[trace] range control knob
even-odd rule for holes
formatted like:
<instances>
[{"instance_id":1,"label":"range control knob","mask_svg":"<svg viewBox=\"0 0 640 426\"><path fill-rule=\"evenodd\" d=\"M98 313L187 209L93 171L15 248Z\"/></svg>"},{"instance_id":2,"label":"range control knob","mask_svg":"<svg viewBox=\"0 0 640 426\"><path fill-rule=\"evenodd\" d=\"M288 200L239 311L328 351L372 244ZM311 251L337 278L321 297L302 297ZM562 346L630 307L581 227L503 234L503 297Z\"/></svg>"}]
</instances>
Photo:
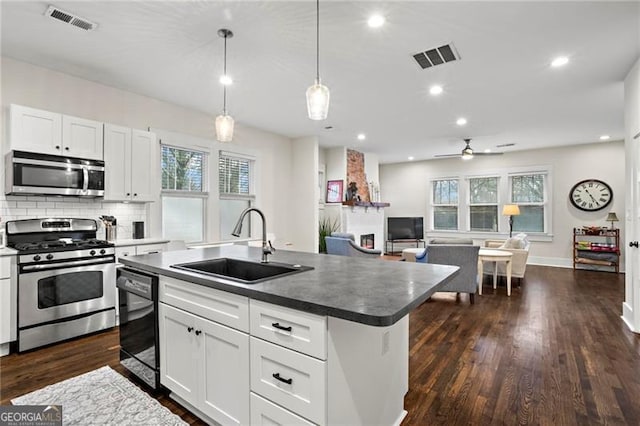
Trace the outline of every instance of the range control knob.
<instances>
[{"instance_id":1,"label":"range control knob","mask_svg":"<svg viewBox=\"0 0 640 426\"><path fill-rule=\"evenodd\" d=\"M41 256L37 255L36 254L33 258L34 261L39 261L41 260Z\"/></svg>"},{"instance_id":2,"label":"range control knob","mask_svg":"<svg viewBox=\"0 0 640 426\"><path fill-rule=\"evenodd\" d=\"M106 250L105 249L101 249L100 251L101 252L99 253L104 255L106 252Z\"/></svg>"},{"instance_id":3,"label":"range control knob","mask_svg":"<svg viewBox=\"0 0 640 426\"><path fill-rule=\"evenodd\" d=\"M88 253L93 256L96 254L95 250L92 250Z\"/></svg>"},{"instance_id":4,"label":"range control knob","mask_svg":"<svg viewBox=\"0 0 640 426\"><path fill-rule=\"evenodd\" d=\"M48 254L46 257L47 260L51 260L55 257L51 254Z\"/></svg>"}]
</instances>

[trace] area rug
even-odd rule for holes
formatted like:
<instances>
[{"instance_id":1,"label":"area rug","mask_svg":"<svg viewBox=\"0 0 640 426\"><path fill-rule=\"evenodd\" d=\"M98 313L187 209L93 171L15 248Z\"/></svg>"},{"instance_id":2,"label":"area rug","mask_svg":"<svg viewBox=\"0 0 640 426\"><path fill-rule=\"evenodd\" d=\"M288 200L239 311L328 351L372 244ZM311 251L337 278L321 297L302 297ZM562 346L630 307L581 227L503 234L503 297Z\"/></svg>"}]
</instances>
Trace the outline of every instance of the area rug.
<instances>
[{"instance_id":1,"label":"area rug","mask_svg":"<svg viewBox=\"0 0 640 426\"><path fill-rule=\"evenodd\" d=\"M84 374L43 388L11 400L14 405L62 405L63 425L156 425L160 426L171 425L188 425L184 421L121 375L109 367L105 366L101 368Z\"/></svg>"}]
</instances>

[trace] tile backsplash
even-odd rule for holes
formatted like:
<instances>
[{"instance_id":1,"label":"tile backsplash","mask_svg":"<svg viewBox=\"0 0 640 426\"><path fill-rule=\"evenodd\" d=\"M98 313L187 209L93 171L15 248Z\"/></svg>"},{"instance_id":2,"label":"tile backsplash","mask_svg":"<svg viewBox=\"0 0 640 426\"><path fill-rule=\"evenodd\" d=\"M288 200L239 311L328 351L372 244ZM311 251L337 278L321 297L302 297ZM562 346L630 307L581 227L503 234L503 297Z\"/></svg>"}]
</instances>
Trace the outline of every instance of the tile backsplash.
<instances>
[{"instance_id":1,"label":"tile backsplash","mask_svg":"<svg viewBox=\"0 0 640 426\"><path fill-rule=\"evenodd\" d=\"M3 226L5 222L12 220L53 217L58 218L66 217L75 218L86 218L98 220L98 227L97 237L103 239L105 235L104 227L98 217L104 215L114 216L117 220L117 233L118 239L132 239L132 221L147 221L147 204L141 203L123 203L103 202L100 198L94 199L71 197L39 196L12 196L0 194L0 219Z\"/></svg>"}]
</instances>

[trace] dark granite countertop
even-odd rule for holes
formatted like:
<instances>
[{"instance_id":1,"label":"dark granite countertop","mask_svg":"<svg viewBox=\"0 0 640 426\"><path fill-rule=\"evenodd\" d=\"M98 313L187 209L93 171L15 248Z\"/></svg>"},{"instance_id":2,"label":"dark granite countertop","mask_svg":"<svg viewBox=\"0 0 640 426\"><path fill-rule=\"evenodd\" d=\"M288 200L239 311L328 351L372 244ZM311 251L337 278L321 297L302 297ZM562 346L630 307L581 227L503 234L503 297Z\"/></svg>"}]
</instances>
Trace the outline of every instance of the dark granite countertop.
<instances>
[{"instance_id":1,"label":"dark granite countertop","mask_svg":"<svg viewBox=\"0 0 640 426\"><path fill-rule=\"evenodd\" d=\"M311 266L313 270L277 278L249 285L173 268L170 265L224 257L260 261L261 248L234 245L222 247L165 252L156 254L133 256L118 259L124 265L246 296L250 298L321 315L326 315L374 326L388 326L395 323L427 299L459 269L455 266L438 265L330 255L279 250L269 257L270 261Z\"/></svg>"}]
</instances>

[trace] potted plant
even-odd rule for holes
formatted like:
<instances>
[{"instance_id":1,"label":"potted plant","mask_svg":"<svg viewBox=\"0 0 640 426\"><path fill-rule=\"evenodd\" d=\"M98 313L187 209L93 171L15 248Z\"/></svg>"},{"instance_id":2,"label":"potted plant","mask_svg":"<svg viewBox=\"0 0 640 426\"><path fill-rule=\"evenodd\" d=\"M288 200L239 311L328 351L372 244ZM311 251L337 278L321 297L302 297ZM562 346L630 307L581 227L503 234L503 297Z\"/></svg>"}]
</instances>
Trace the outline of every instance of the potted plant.
<instances>
[{"instance_id":1,"label":"potted plant","mask_svg":"<svg viewBox=\"0 0 640 426\"><path fill-rule=\"evenodd\" d=\"M330 235L335 232L339 229L338 220L336 219L332 220L332 219L328 217L323 217L319 222L319 253L326 253L326 244L325 237Z\"/></svg>"}]
</instances>

